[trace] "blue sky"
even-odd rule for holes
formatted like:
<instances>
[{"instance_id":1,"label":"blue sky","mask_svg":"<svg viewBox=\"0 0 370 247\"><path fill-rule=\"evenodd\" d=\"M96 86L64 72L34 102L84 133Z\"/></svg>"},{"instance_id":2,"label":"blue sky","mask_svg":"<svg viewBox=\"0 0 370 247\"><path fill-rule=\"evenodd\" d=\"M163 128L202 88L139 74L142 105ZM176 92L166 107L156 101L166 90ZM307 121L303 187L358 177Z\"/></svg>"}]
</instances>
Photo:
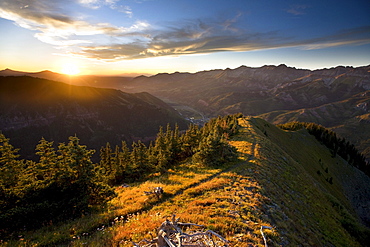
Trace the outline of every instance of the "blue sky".
<instances>
[{"instance_id":1,"label":"blue sky","mask_svg":"<svg viewBox=\"0 0 370 247\"><path fill-rule=\"evenodd\" d=\"M278 65L284 63L291 67L314 69L334 67L338 65L359 66L370 64L370 1L347 1L253 0L228 1L210 0L0 0L0 29L2 33L0 40L0 69L10 68L17 70L35 71L48 70L59 72L69 66L85 74L123 74L127 73L150 74L165 72L194 72L203 70L233 68L243 65L254 67L273 64Z\"/></svg>"}]
</instances>

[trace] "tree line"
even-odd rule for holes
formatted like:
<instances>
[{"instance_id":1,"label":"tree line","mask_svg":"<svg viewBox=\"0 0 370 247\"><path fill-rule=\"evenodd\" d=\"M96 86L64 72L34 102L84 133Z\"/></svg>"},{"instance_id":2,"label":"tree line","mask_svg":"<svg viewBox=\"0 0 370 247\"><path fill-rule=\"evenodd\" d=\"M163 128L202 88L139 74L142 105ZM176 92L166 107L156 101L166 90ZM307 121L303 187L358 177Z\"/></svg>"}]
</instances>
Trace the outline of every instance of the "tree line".
<instances>
[{"instance_id":1,"label":"tree line","mask_svg":"<svg viewBox=\"0 0 370 247\"><path fill-rule=\"evenodd\" d=\"M300 122L291 122L284 124L278 125L281 129L295 131L304 128L319 141L325 145L326 147L330 149L333 157L338 155L348 162L350 164L356 167L370 177L370 164L366 160L365 156L358 151L354 145L347 141L343 138L337 136L336 133L320 125L314 123Z\"/></svg>"},{"instance_id":2,"label":"tree line","mask_svg":"<svg viewBox=\"0 0 370 247\"><path fill-rule=\"evenodd\" d=\"M36 148L37 161L21 159L18 154L19 150L10 144L10 139L0 133L0 236L4 236L15 230L23 228L34 228L91 213L95 206L103 206L110 199L115 196L113 186L118 184L138 181L145 178L151 173L164 172L182 162L186 161L214 167L225 162L232 161L237 157L235 148L231 147L227 142L228 138L238 132L237 118L241 117L240 113L232 116L219 117L212 119L202 127L190 123L187 131L179 131L177 124L173 130L168 124L165 131L161 126L155 140L148 145L140 141L132 143L131 148L123 140L121 146L113 147L108 143L100 149L100 161L96 164L90 159L96 150L89 150L85 145L81 145L78 136L70 136L68 144L60 143L56 149L53 143L42 138Z\"/></svg>"},{"instance_id":3,"label":"tree line","mask_svg":"<svg viewBox=\"0 0 370 247\"><path fill-rule=\"evenodd\" d=\"M125 141L122 141L122 145L112 148L109 142L100 149L100 166L107 183L111 185L117 184L123 181L130 182L136 181L148 174L159 172L163 172L179 163L189 159L194 163L199 163L209 166L216 166L225 162L230 161L236 157L236 152L234 148L229 145L227 141L229 137L237 133L238 129L237 119L239 115L234 115L211 119L201 128L197 125L191 123L185 132L180 133L177 124L173 130L168 124L165 131L161 126L154 142L147 145L140 141L133 143L130 150Z\"/></svg>"}]
</instances>

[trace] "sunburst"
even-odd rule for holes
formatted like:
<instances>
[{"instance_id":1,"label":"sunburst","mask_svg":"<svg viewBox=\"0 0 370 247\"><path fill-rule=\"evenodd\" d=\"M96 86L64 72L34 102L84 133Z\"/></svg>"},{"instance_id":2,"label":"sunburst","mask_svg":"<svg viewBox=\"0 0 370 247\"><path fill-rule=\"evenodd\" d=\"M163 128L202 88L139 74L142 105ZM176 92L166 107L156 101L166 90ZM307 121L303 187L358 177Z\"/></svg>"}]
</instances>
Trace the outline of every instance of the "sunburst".
<instances>
[{"instance_id":1,"label":"sunburst","mask_svg":"<svg viewBox=\"0 0 370 247\"><path fill-rule=\"evenodd\" d=\"M80 71L77 65L72 63L68 63L64 64L61 70L62 73L68 75L76 75L80 73Z\"/></svg>"}]
</instances>

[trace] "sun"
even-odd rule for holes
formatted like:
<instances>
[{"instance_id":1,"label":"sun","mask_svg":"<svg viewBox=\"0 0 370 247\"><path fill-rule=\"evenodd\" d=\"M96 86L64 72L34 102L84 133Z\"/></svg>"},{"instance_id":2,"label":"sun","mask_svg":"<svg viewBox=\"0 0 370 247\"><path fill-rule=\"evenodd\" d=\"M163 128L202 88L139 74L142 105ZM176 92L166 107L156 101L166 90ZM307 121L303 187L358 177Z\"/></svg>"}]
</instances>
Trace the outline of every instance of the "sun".
<instances>
[{"instance_id":1,"label":"sun","mask_svg":"<svg viewBox=\"0 0 370 247\"><path fill-rule=\"evenodd\" d=\"M80 71L77 65L72 63L66 63L68 64L64 64L61 70L61 71L63 74L72 75L76 75L80 73Z\"/></svg>"}]
</instances>

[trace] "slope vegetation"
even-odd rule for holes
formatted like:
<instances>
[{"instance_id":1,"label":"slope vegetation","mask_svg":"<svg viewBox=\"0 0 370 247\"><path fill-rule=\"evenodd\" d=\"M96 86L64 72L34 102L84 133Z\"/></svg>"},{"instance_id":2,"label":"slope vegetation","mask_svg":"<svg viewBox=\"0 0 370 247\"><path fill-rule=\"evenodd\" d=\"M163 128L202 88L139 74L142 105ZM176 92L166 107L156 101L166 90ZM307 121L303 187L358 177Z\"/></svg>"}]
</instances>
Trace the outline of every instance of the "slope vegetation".
<instances>
[{"instance_id":1,"label":"slope vegetation","mask_svg":"<svg viewBox=\"0 0 370 247\"><path fill-rule=\"evenodd\" d=\"M60 226L45 227L37 233L25 233L29 239L27 243L38 243L42 245L59 244L62 238L66 246L132 246L132 241L138 242L144 238L150 239L155 233L161 222L175 214L184 222L190 222L203 225L207 228L217 232L230 241L230 246L264 246L261 228L266 236L268 246L364 246L369 242L370 231L363 224L369 224L370 200L370 178L337 156L333 157L328 149L320 143L304 129L294 132L282 130L260 118L239 118L239 133L230 140L230 144L237 148L239 155L239 161L211 168L198 163L186 162L164 173L153 174L148 181L115 188L118 196L111 201L107 212L103 214L88 216L81 220L70 222ZM163 187L165 194L161 197L148 197L144 192L158 186Z\"/></svg>"},{"instance_id":2,"label":"slope vegetation","mask_svg":"<svg viewBox=\"0 0 370 247\"><path fill-rule=\"evenodd\" d=\"M234 246L263 245L263 240L260 231L261 227L273 227L272 231L265 229L269 246L295 246L299 245L316 246L361 246L367 239L369 232L360 222L368 222L370 201L370 179L358 170L339 158L332 158L330 151L305 131L291 132L283 131L261 119L251 118L238 120L242 130L230 143L239 149L241 162L230 165L190 186L180 193L175 193L133 219L128 225L124 224L114 230L114 238L123 242L132 236L145 236L132 229L139 229L143 222L148 222L152 226L155 219L158 223L165 216L176 214L182 220L204 225L224 235ZM174 181L159 178L156 185L163 186L166 192Z\"/></svg>"}]
</instances>

